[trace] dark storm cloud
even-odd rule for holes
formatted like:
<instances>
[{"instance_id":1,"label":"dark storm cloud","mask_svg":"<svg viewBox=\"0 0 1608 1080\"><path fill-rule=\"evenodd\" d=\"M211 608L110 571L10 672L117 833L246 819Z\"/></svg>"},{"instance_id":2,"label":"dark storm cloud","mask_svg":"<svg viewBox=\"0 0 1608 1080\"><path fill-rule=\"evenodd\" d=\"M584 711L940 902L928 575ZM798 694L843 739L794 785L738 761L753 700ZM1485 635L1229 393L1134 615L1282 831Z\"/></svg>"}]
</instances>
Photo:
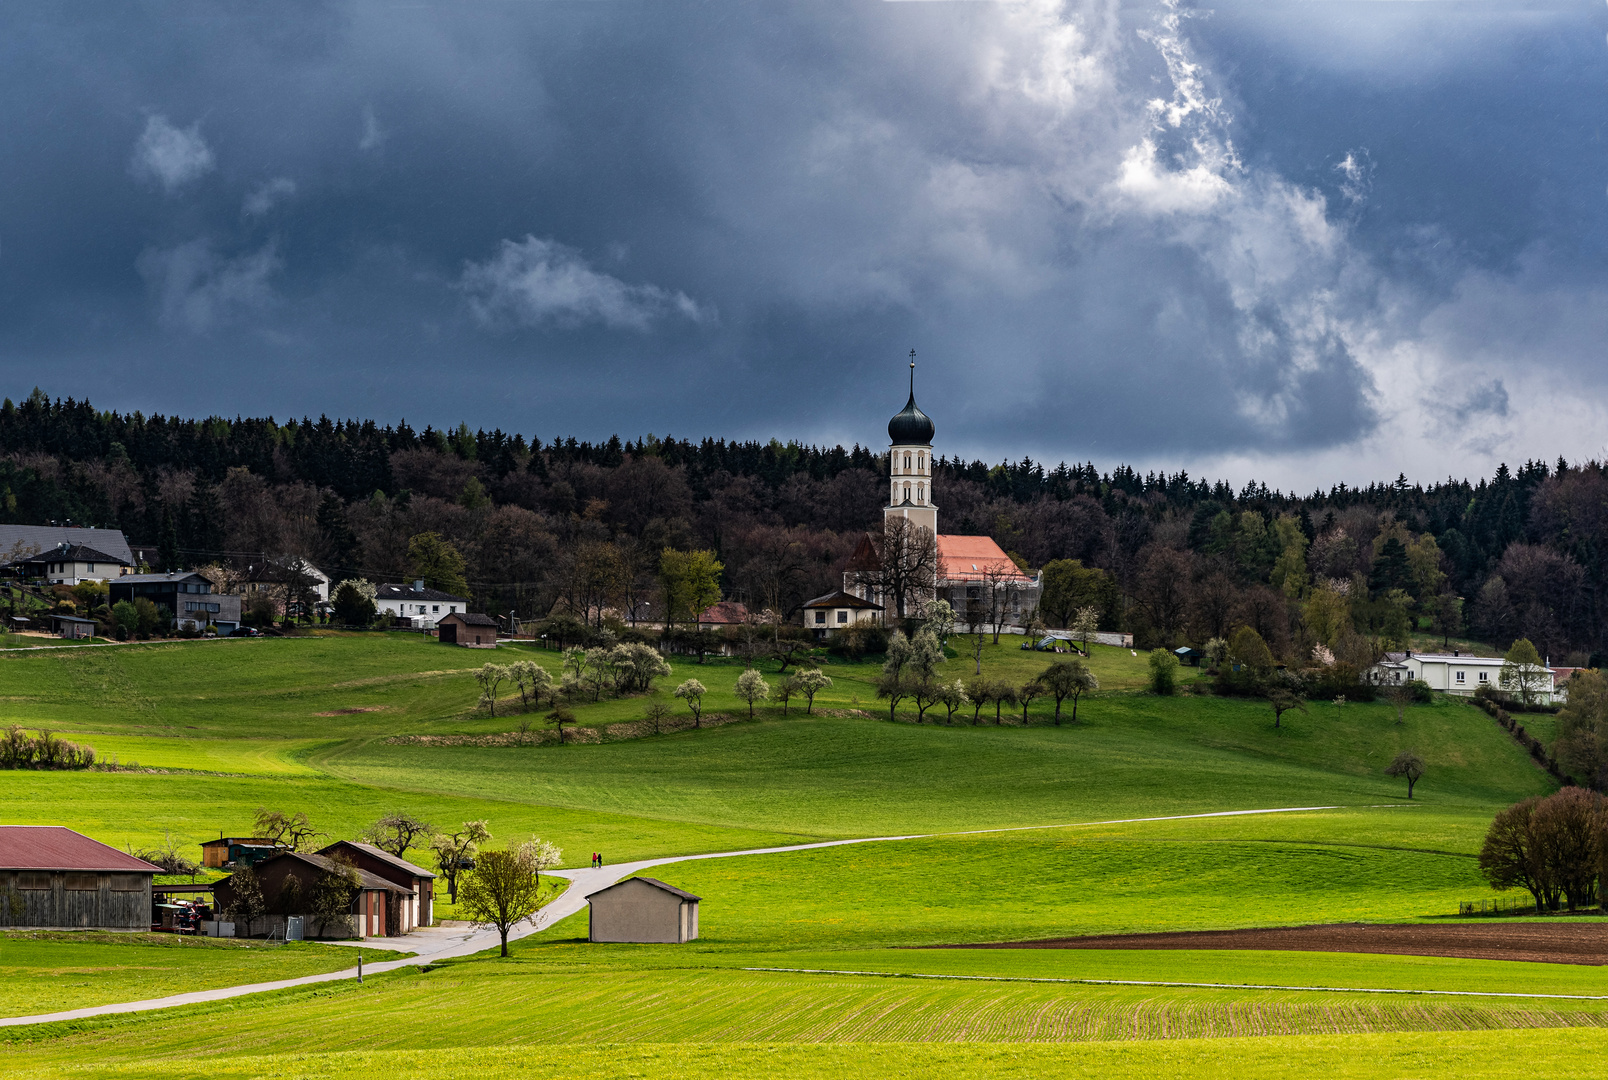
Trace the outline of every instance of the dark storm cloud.
<instances>
[{"instance_id":1,"label":"dark storm cloud","mask_svg":"<svg viewBox=\"0 0 1608 1080\"><path fill-rule=\"evenodd\" d=\"M1493 372L1461 373L1456 311L1547 294L1565 369L1592 328L1555 315L1594 307L1608 170L1582 88L1602 67L1602 34L1578 8L1503 23L1487 10L1377 15L1431 45L1433 77L1419 55L1354 28L1383 9L1230 7L1205 20L1163 5L641 3L442 5L307 4L278 10L181 4L0 14L0 88L9 107L0 145L0 358L12 397L32 387L145 411L362 415L588 436L659 431L877 441L911 344L922 354L921 387L951 452L1100 458L1316 453L1359 443L1403 423L1398 402L1475 402ZM1557 297L1558 262L1575 293Z\"/></svg>"}]
</instances>

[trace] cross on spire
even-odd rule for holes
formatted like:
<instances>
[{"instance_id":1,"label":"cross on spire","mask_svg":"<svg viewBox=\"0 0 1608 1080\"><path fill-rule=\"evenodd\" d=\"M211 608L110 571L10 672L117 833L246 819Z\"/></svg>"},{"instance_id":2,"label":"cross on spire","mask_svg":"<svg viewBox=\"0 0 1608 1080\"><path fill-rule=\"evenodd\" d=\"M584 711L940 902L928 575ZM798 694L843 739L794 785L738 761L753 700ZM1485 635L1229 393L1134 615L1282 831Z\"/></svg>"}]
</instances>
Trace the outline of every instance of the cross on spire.
<instances>
[{"instance_id":1,"label":"cross on spire","mask_svg":"<svg viewBox=\"0 0 1608 1080\"><path fill-rule=\"evenodd\" d=\"M910 370L910 392L913 399L913 381L915 366L915 361L916 351L912 348L909 354L910 360L909 364Z\"/></svg>"}]
</instances>

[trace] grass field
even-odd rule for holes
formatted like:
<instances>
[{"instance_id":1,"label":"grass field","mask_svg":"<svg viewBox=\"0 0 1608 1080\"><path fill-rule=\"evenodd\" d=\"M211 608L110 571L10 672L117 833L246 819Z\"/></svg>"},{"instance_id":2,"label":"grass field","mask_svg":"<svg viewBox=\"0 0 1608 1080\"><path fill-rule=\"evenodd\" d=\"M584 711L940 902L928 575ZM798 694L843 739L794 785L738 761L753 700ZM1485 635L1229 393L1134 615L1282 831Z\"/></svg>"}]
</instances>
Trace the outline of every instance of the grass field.
<instances>
[{"instance_id":1,"label":"grass field","mask_svg":"<svg viewBox=\"0 0 1608 1080\"><path fill-rule=\"evenodd\" d=\"M347 948L298 942L272 946L257 942L178 937L174 935L55 932L0 932L0 1016L42 1013L235 985L245 981L269 981L339 970L354 964L355 956Z\"/></svg>"},{"instance_id":2,"label":"grass field","mask_svg":"<svg viewBox=\"0 0 1608 1080\"><path fill-rule=\"evenodd\" d=\"M1602 968L1336 954L929 949L920 946L1109 932L1444 918L1460 900L1491 896L1472 859L1494 810L1552 785L1508 735L1477 710L1452 700L1409 709L1403 725L1385 705L1314 703L1276 731L1265 703L1188 695L1163 700L1141 692L1145 659L1120 648L1093 651L1103 690L1082 702L1078 725L1051 725L1052 703L1035 704L1030 725L890 723L872 688L876 665L833 663L814 717L763 706L756 721L621 742L494 748L392 743L392 735L508 732L519 718L476 711L472 670L489 657L405 635L330 636L0 655L0 698L7 719L58 730L140 770L0 773L0 821L69 824L117 846L244 832L259 805L304 810L334 836L350 836L385 810L405 809L440 823L487 817L499 843L538 834L565 847L572 865L595 849L621 860L851 837L928 834L922 839L673 864L649 872L703 897L700 941L683 947L584 945L584 913L517 944L512 959L472 958L420 971L157 1014L9 1033L8 1072L20 1075L305 1076L565 1073L583 1060L594 1075L892 1075L1263 1075L1296 1061L1343 1076L1537 1074L1601 1043L1602 1001L1447 996L1449 992L1608 995ZM123 993L187 980L262 981L297 952L187 953L177 966L153 945L83 943L79 959L62 952L13 963L0 943L1 1004ZM677 659L657 698L687 676L709 685L707 712L746 713L730 691L742 664ZM984 651L984 673L1024 681L1052 659L1004 645ZM1431 766L1413 801L1381 771L1399 749L1416 749ZM1322 992L1033 982L1047 978L1338 987ZM579 705L587 726L639 719L650 698ZM1263 816L1126 820L1289 806L1338 808ZM500 663L526 654L556 668L557 654L519 647L494 654ZM1504 1029L1501 1054L1477 1053L1487 1029ZM1361 988L1431 991L1430 996L1360 995ZM986 977L991 981L912 979L914 974ZM965 658L950 660L945 676L971 673ZM884 974L744 971L759 967Z\"/></svg>"},{"instance_id":3,"label":"grass field","mask_svg":"<svg viewBox=\"0 0 1608 1080\"><path fill-rule=\"evenodd\" d=\"M437 1080L475 1080L487 1076L549 1080L666 1076L697 1080L736 1077L783 1080L964 1077L970 1080L1032 1080L1039 1077L1092 1078L1279 1078L1318 1074L1341 1080L1433 1076L1453 1080L1569 1080L1580 1075L1580 1063L1608 1050L1608 1034L1595 1030L1540 1030L1525 1031L1443 1032L1068 1044L859 1044L801 1045L682 1044L615 1046L536 1045L391 1052L365 1050L209 1059L192 1063L164 1061L159 1065L31 1067L19 1061L17 1077L74 1076L199 1080L241 1077L347 1078L380 1076Z\"/></svg>"}]
</instances>

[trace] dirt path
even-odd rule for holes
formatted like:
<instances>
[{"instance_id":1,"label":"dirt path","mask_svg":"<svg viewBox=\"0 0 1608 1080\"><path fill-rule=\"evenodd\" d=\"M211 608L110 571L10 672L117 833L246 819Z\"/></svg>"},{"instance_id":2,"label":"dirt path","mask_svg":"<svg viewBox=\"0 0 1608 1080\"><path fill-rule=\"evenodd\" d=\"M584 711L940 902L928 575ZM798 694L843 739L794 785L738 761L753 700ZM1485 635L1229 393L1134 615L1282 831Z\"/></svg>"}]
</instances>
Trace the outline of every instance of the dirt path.
<instances>
[{"instance_id":1,"label":"dirt path","mask_svg":"<svg viewBox=\"0 0 1608 1080\"><path fill-rule=\"evenodd\" d=\"M1424 925L1339 924L1253 930L1206 931L1092 936L1020 942L943 946L949 948L1128 949L1137 950L1252 950L1371 953L1596 965L1608 964L1608 919L1598 922L1509 923Z\"/></svg>"}]
</instances>

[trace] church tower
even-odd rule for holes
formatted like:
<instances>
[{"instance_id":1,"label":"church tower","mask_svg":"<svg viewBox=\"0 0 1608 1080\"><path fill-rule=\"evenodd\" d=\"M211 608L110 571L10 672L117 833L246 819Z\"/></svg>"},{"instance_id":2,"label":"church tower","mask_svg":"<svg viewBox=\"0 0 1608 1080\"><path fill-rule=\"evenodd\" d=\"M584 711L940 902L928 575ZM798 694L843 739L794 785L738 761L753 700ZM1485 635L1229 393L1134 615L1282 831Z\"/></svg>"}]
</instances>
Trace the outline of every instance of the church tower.
<instances>
[{"instance_id":1,"label":"church tower","mask_svg":"<svg viewBox=\"0 0 1608 1080\"><path fill-rule=\"evenodd\" d=\"M936 506L933 500L932 481L932 441L935 430L932 420L916 406L913 388L915 353L913 349L910 354L910 397L904 409L890 420L888 427L890 442L890 499L884 510L884 518L903 517L937 535Z\"/></svg>"}]
</instances>

